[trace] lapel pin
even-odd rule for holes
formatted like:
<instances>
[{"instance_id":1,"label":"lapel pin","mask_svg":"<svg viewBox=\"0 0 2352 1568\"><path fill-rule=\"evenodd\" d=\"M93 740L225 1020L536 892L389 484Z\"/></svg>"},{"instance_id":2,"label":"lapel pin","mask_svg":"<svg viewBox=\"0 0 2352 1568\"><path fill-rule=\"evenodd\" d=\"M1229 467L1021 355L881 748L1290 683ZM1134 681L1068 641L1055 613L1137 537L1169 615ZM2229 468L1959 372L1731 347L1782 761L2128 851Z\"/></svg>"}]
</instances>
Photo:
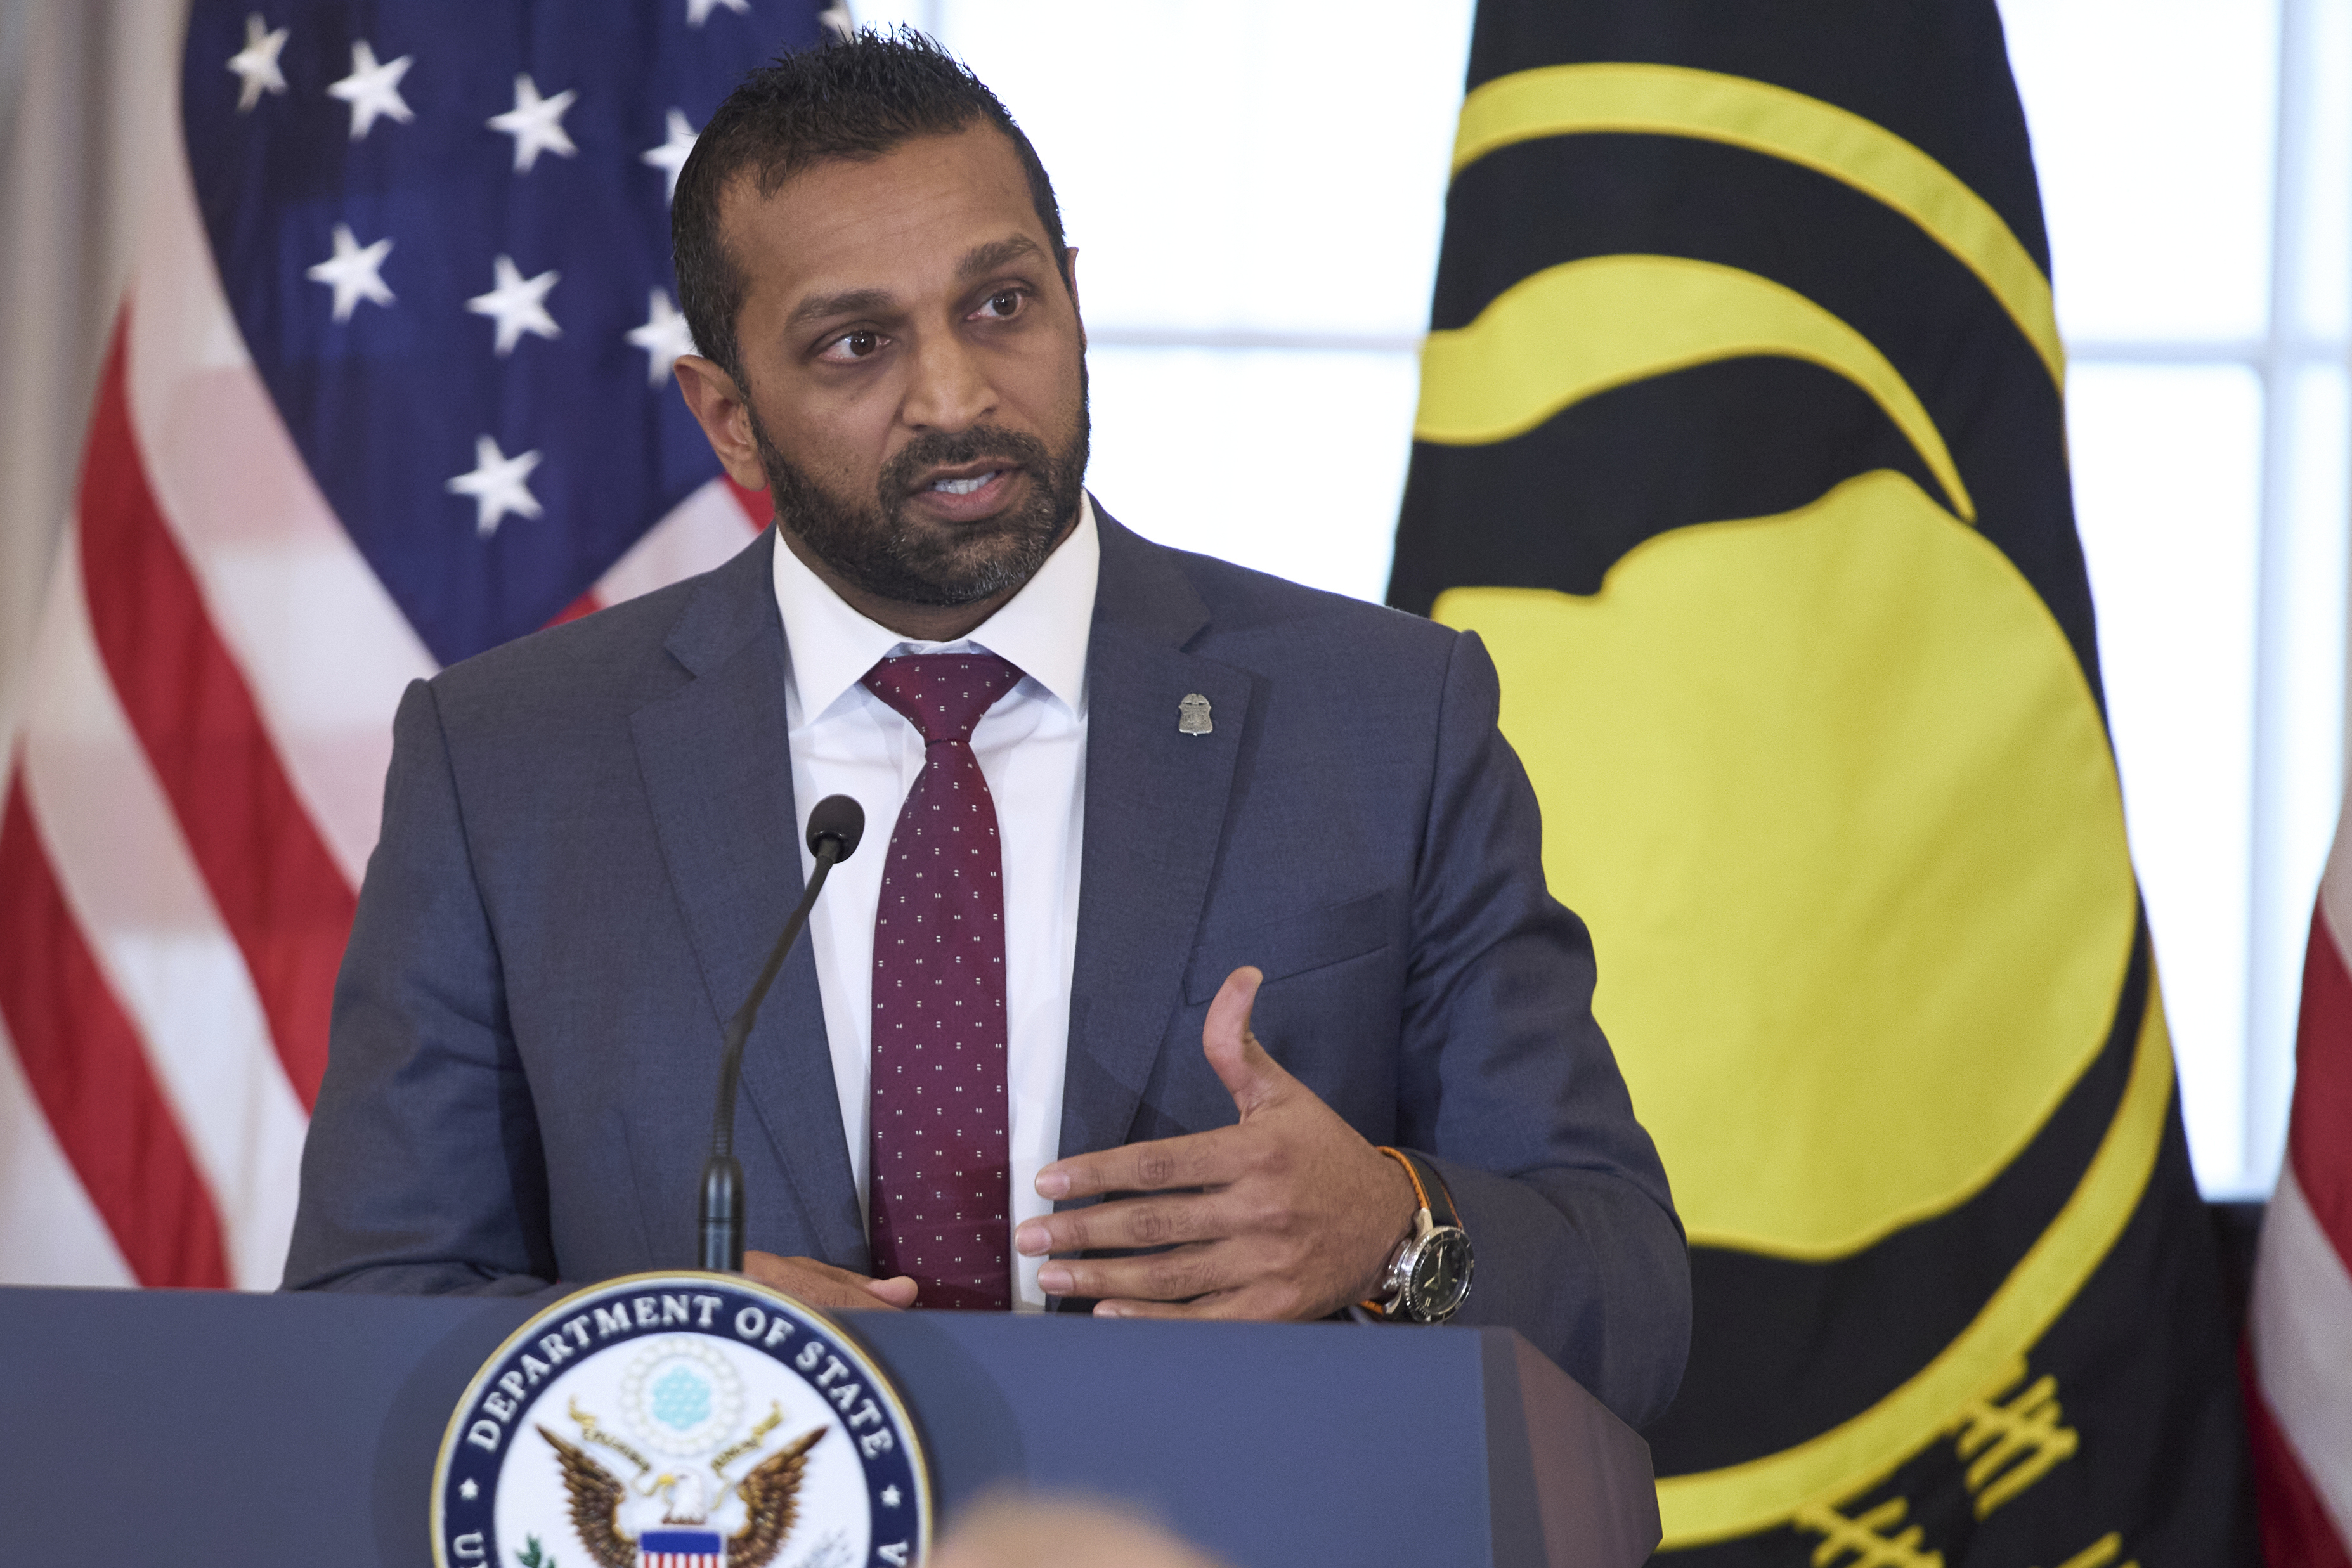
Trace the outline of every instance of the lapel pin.
<instances>
[{"instance_id":1,"label":"lapel pin","mask_svg":"<svg viewBox=\"0 0 2352 1568\"><path fill-rule=\"evenodd\" d=\"M1210 703L1204 695L1195 693L1181 697L1179 706L1178 733L1185 735L1204 736L1213 733Z\"/></svg>"}]
</instances>

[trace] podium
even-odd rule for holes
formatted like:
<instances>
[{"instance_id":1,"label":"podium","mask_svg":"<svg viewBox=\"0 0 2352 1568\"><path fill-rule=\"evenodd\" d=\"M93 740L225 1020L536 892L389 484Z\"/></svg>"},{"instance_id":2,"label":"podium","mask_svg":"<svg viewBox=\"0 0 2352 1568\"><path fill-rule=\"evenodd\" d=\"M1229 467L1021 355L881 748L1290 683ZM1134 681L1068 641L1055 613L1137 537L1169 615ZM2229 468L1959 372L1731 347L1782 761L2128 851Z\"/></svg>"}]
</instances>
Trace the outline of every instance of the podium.
<instances>
[{"instance_id":1,"label":"podium","mask_svg":"<svg viewBox=\"0 0 2352 1568\"><path fill-rule=\"evenodd\" d=\"M1001 1482L1136 1504L1239 1568L1355 1563L1634 1568L1660 1539L1650 1455L1642 1439L1514 1332L1491 1329L1119 1322L1045 1315L866 1312L840 1317L897 1380L929 1449L944 1529L965 1500ZM0 1504L11 1561L216 1564L317 1561L345 1568L420 1568L429 1563L428 1495L438 1443L467 1380L538 1302L469 1298L0 1289Z\"/></svg>"}]
</instances>

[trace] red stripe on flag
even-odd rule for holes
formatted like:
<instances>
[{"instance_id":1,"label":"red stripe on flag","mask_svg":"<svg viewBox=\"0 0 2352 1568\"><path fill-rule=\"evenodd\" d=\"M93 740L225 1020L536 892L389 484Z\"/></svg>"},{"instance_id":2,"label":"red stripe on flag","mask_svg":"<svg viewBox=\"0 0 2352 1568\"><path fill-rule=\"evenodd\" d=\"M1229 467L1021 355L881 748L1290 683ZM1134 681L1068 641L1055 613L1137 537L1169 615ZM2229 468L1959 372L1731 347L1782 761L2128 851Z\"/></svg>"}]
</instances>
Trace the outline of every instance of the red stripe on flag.
<instances>
[{"instance_id":1,"label":"red stripe on flag","mask_svg":"<svg viewBox=\"0 0 2352 1568\"><path fill-rule=\"evenodd\" d=\"M2310 1479L2263 1397L2248 1345L2241 1343L2240 1369L2264 1556L2270 1568L2352 1568L2352 1561Z\"/></svg>"},{"instance_id":2,"label":"red stripe on flag","mask_svg":"<svg viewBox=\"0 0 2352 1568\"><path fill-rule=\"evenodd\" d=\"M2306 955L2297 1044L2297 1073L2290 1117L2289 1156L2308 1206L2348 1271L2352 1271L2352 981L2322 906L2315 911Z\"/></svg>"},{"instance_id":3,"label":"red stripe on flag","mask_svg":"<svg viewBox=\"0 0 2352 1568\"><path fill-rule=\"evenodd\" d=\"M56 1138L137 1279L144 1285L226 1287L229 1282L218 1218L132 1026L86 944L59 888L30 811L20 765L0 823L0 946L9 956L0 967L0 1011L33 1092Z\"/></svg>"},{"instance_id":4,"label":"red stripe on flag","mask_svg":"<svg viewBox=\"0 0 2352 1568\"><path fill-rule=\"evenodd\" d=\"M559 625L592 614L604 606L594 591L592 590L583 593L569 604L548 622L547 626Z\"/></svg>"},{"instance_id":5,"label":"red stripe on flag","mask_svg":"<svg viewBox=\"0 0 2352 1568\"><path fill-rule=\"evenodd\" d=\"M165 523L145 473L127 406L127 308L117 325L97 399L79 497L83 570L91 626L111 681L252 978L288 1078L306 1109L313 1103L325 1063L332 985L353 916L355 899L289 781L240 670L207 616L197 583Z\"/></svg>"},{"instance_id":6,"label":"red stripe on flag","mask_svg":"<svg viewBox=\"0 0 2352 1568\"><path fill-rule=\"evenodd\" d=\"M739 484L730 476L725 476L726 486L754 527L764 528L772 519L773 508L770 492L763 490L751 490Z\"/></svg>"}]
</instances>

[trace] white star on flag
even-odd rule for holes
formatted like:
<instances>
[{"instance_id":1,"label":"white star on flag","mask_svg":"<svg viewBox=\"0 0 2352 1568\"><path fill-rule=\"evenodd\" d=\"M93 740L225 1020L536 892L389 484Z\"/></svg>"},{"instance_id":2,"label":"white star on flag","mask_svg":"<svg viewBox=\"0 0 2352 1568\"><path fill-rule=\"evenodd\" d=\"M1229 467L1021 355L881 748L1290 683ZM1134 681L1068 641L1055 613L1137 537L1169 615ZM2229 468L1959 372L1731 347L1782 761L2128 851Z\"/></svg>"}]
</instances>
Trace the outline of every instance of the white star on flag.
<instances>
[{"instance_id":1,"label":"white star on flag","mask_svg":"<svg viewBox=\"0 0 2352 1568\"><path fill-rule=\"evenodd\" d=\"M697 133L680 110L671 107L667 115L667 141L661 145L641 153L641 162L665 172L668 197L673 200L679 172L696 143Z\"/></svg>"},{"instance_id":2,"label":"white star on flag","mask_svg":"<svg viewBox=\"0 0 2352 1568\"><path fill-rule=\"evenodd\" d=\"M562 124L562 118L577 99L576 89L565 89L551 99L542 99L531 76L523 73L515 78L515 109L493 117L487 123L492 129L515 138L514 169L517 173L530 172L541 151L551 151L566 157L573 156L578 150Z\"/></svg>"},{"instance_id":3,"label":"white star on flag","mask_svg":"<svg viewBox=\"0 0 2352 1568\"><path fill-rule=\"evenodd\" d=\"M246 47L226 63L241 79L238 112L250 112L265 91L283 95L288 88L279 66L279 55L289 37L289 28L268 29L261 15L256 12L247 16Z\"/></svg>"},{"instance_id":4,"label":"white star on flag","mask_svg":"<svg viewBox=\"0 0 2352 1568\"><path fill-rule=\"evenodd\" d=\"M352 45L352 73L328 87L329 94L348 103L352 109L351 140L363 140L377 119L387 116L400 123L412 122L415 115L399 92L399 82L415 61L412 54L379 65L367 40L359 40Z\"/></svg>"},{"instance_id":5,"label":"white star on flag","mask_svg":"<svg viewBox=\"0 0 2352 1568\"><path fill-rule=\"evenodd\" d=\"M649 315L646 322L625 334L627 341L649 354L648 384L657 389L670 375L677 358L698 351L685 318L674 306L667 291L656 288L649 292Z\"/></svg>"},{"instance_id":6,"label":"white star on flag","mask_svg":"<svg viewBox=\"0 0 2352 1568\"><path fill-rule=\"evenodd\" d=\"M507 458L492 437L487 434L477 437L477 464L473 471L449 478L444 487L450 493L469 496L477 501L477 536L487 539L494 535L502 517L512 512L535 520L544 510L527 487L526 479L542 459L537 449Z\"/></svg>"},{"instance_id":7,"label":"white star on flag","mask_svg":"<svg viewBox=\"0 0 2352 1568\"><path fill-rule=\"evenodd\" d=\"M393 303L395 296L380 277L380 268L394 243L388 235L362 248L348 225L338 222L332 229L333 256L306 269L309 279L332 287L334 293L333 319L339 323L349 319L362 298L384 307Z\"/></svg>"},{"instance_id":8,"label":"white star on flag","mask_svg":"<svg viewBox=\"0 0 2352 1568\"><path fill-rule=\"evenodd\" d=\"M494 259L494 289L468 299L466 307L472 312L496 319L495 351L501 357L509 355L525 331L551 340L561 336L561 329L544 306L545 296L560 279L560 271L551 269L526 280L509 256L502 253Z\"/></svg>"},{"instance_id":9,"label":"white star on flag","mask_svg":"<svg viewBox=\"0 0 2352 1568\"><path fill-rule=\"evenodd\" d=\"M699 27L703 26L713 10L721 6L736 13L745 15L751 14L748 0L688 0L688 22L690 26Z\"/></svg>"}]
</instances>

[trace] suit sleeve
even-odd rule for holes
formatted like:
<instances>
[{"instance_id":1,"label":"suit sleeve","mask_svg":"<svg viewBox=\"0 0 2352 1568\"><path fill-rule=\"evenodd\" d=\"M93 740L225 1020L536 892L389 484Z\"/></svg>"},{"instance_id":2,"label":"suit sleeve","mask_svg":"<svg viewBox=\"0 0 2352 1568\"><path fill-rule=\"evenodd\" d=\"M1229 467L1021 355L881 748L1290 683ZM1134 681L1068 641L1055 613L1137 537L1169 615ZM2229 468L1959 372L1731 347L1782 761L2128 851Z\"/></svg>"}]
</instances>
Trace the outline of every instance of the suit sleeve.
<instances>
[{"instance_id":1,"label":"suit sleeve","mask_svg":"<svg viewBox=\"0 0 2352 1568\"><path fill-rule=\"evenodd\" d=\"M1444 1176L1476 1251L1475 1284L1457 1322L1515 1326L1631 1425L1654 1420L1675 1396L1687 1352L1691 1309L1687 1251L1662 1166L1591 1009L1596 964L1584 924L1549 894L1543 875L1539 806L1524 768L1498 729L1499 686L1494 666L1474 632L1456 640L1446 677L1431 807L1413 894L1414 950L1405 994L1401 1130Z\"/></svg>"},{"instance_id":2,"label":"suit sleeve","mask_svg":"<svg viewBox=\"0 0 2352 1568\"><path fill-rule=\"evenodd\" d=\"M381 835L371 860L335 992L329 1062L303 1153L299 1203L285 1276L286 1288L431 1293L530 1294L555 1281L544 1162L531 1098L509 1027L499 954L477 883L434 690L424 681L410 685L398 709Z\"/></svg>"}]
</instances>

